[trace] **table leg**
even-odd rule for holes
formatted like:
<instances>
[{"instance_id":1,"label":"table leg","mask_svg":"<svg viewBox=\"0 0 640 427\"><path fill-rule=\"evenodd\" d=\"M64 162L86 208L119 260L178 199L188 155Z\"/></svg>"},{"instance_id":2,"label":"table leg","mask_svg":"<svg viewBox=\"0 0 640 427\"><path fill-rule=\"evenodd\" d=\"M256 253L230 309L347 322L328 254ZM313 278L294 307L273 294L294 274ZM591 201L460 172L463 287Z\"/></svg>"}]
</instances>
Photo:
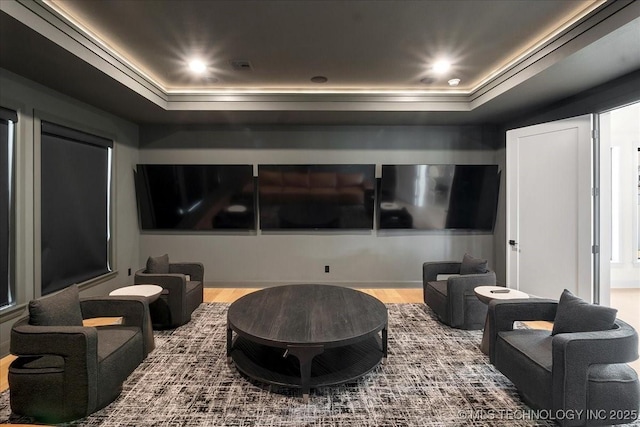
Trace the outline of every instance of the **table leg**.
<instances>
[{"instance_id":1,"label":"table leg","mask_svg":"<svg viewBox=\"0 0 640 427\"><path fill-rule=\"evenodd\" d=\"M303 399L303 403L308 404L310 389L311 366L314 357L324 352L324 346L320 345L315 346L288 346L287 351L298 359L300 364L301 382L301 387Z\"/></svg>"},{"instance_id":2,"label":"table leg","mask_svg":"<svg viewBox=\"0 0 640 427\"><path fill-rule=\"evenodd\" d=\"M231 355L233 342L232 338L233 334L232 329L227 324L227 362L230 364L232 360Z\"/></svg>"},{"instance_id":3,"label":"table leg","mask_svg":"<svg viewBox=\"0 0 640 427\"><path fill-rule=\"evenodd\" d=\"M384 325L386 326L382 329L382 349L383 355L382 364L386 363L388 351L388 325Z\"/></svg>"},{"instance_id":4,"label":"table leg","mask_svg":"<svg viewBox=\"0 0 640 427\"><path fill-rule=\"evenodd\" d=\"M485 320L485 327L484 325L482 340L480 345L480 349L483 353L488 355L489 353L490 328L489 319L488 314Z\"/></svg>"}]
</instances>

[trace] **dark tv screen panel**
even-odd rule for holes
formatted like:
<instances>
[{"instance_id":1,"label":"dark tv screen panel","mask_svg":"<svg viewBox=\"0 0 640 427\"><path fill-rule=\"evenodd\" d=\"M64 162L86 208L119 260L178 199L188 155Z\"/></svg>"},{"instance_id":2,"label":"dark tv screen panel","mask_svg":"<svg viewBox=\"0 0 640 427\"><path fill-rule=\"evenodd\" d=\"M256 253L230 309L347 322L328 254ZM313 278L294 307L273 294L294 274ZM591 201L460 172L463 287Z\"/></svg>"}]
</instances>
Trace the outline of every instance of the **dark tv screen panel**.
<instances>
[{"instance_id":1,"label":"dark tv screen panel","mask_svg":"<svg viewBox=\"0 0 640 427\"><path fill-rule=\"evenodd\" d=\"M260 229L265 230L312 230L335 229L352 230L373 228L375 185L375 166L371 164L361 164L334 165L258 165L258 195L260 215Z\"/></svg>"},{"instance_id":2,"label":"dark tv screen panel","mask_svg":"<svg viewBox=\"0 0 640 427\"><path fill-rule=\"evenodd\" d=\"M198 231L235 229L256 230L255 201L255 186L252 165L178 165L156 164L138 164L135 174L136 191L141 230L167 230Z\"/></svg>"},{"instance_id":3,"label":"dark tv screen panel","mask_svg":"<svg viewBox=\"0 0 640 427\"><path fill-rule=\"evenodd\" d=\"M496 216L500 177L500 173L497 165L465 165L443 164L441 165L382 165L382 174L378 204L378 228L383 229L456 230L493 231Z\"/></svg>"}]
</instances>

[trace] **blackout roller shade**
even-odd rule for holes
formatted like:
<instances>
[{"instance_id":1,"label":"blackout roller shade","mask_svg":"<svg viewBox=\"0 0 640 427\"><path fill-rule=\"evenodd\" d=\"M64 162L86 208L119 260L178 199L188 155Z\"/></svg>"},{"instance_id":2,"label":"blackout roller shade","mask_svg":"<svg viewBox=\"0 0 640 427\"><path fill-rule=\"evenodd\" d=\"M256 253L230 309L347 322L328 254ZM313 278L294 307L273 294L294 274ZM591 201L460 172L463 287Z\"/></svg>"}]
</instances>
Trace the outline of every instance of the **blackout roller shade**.
<instances>
[{"instance_id":1,"label":"blackout roller shade","mask_svg":"<svg viewBox=\"0 0 640 427\"><path fill-rule=\"evenodd\" d=\"M11 285L10 254L11 222L11 212L12 208L11 199L13 181L12 172L12 158L11 151L13 147L9 130L10 122L17 123L17 115L15 111L10 110L0 107L0 215L0 307L8 305L12 302L10 293Z\"/></svg>"},{"instance_id":2,"label":"blackout roller shade","mask_svg":"<svg viewBox=\"0 0 640 427\"><path fill-rule=\"evenodd\" d=\"M110 151L113 141L42 121L41 158L41 294L46 295L75 283L82 282L109 272L109 215Z\"/></svg>"}]
</instances>

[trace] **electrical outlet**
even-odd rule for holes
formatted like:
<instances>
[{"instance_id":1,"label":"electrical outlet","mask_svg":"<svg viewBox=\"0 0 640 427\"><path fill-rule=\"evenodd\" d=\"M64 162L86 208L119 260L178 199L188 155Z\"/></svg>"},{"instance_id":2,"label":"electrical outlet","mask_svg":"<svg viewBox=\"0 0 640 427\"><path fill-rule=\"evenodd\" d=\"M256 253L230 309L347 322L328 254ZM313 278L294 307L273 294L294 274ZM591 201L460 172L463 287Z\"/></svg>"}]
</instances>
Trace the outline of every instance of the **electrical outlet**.
<instances>
[{"instance_id":1,"label":"electrical outlet","mask_svg":"<svg viewBox=\"0 0 640 427\"><path fill-rule=\"evenodd\" d=\"M131 268L128 268L128 276L131 276L132 273Z\"/></svg>"},{"instance_id":2,"label":"electrical outlet","mask_svg":"<svg viewBox=\"0 0 640 427\"><path fill-rule=\"evenodd\" d=\"M325 273L329 273L330 271L330 267L329 265L325 265Z\"/></svg>"}]
</instances>

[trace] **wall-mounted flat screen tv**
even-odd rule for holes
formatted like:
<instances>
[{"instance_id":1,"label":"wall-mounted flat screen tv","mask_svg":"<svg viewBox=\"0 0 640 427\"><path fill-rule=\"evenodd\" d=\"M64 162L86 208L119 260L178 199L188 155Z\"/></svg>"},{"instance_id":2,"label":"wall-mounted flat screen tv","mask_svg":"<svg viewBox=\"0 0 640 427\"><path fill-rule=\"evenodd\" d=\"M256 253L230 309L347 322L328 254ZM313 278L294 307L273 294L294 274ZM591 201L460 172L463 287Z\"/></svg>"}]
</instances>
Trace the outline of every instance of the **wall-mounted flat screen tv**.
<instances>
[{"instance_id":1,"label":"wall-mounted flat screen tv","mask_svg":"<svg viewBox=\"0 0 640 427\"><path fill-rule=\"evenodd\" d=\"M255 188L252 165L202 165L138 164L135 173L135 182L141 230L188 230L197 231L235 229L256 230L255 201Z\"/></svg>"},{"instance_id":2,"label":"wall-mounted flat screen tv","mask_svg":"<svg viewBox=\"0 0 640 427\"><path fill-rule=\"evenodd\" d=\"M383 229L456 230L493 231L496 216L500 177L500 173L497 165L456 165L452 164L424 165L382 165L382 173L378 203L378 228Z\"/></svg>"},{"instance_id":3,"label":"wall-mounted flat screen tv","mask_svg":"<svg viewBox=\"0 0 640 427\"><path fill-rule=\"evenodd\" d=\"M371 164L334 165L258 165L258 195L260 215L260 228L264 230L278 230L373 229L375 185L375 166Z\"/></svg>"}]
</instances>

